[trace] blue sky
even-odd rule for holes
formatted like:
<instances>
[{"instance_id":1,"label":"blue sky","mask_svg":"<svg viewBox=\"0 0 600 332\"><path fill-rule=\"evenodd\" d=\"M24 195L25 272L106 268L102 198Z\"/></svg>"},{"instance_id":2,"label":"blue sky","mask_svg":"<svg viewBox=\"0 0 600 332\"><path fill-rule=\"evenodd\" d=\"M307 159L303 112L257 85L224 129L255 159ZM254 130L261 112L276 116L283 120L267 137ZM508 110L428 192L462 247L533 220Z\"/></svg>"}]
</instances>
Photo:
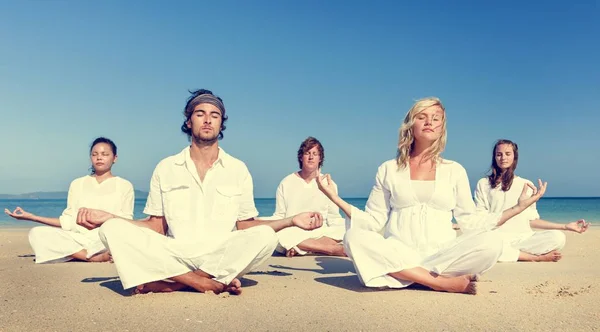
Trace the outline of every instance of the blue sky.
<instances>
[{"instance_id":1,"label":"blue sky","mask_svg":"<svg viewBox=\"0 0 600 332\"><path fill-rule=\"evenodd\" d=\"M209 88L224 99L230 119L221 147L247 164L253 176L256 197L273 197L280 179L298 169L295 154L300 142L310 134L321 140L327 150L324 171L332 173L343 196L367 197L378 165L395 156L399 124L415 99L431 95L440 97L447 108L449 136L444 157L460 162L467 169L472 185L488 170L494 140L509 137L520 145L519 175L532 179L540 177L549 182L548 196L600 196L600 139L598 101L600 94L600 9L597 1L499 1L495 2L459 1L371 2L366 1L324 1L188 2L142 1L0 1L0 193L67 190L70 180L87 173L89 144L96 136L106 136L117 142L120 159L113 172L131 181L137 189L147 190L152 171L159 160L180 151L188 142L179 129L188 89Z\"/></svg>"}]
</instances>

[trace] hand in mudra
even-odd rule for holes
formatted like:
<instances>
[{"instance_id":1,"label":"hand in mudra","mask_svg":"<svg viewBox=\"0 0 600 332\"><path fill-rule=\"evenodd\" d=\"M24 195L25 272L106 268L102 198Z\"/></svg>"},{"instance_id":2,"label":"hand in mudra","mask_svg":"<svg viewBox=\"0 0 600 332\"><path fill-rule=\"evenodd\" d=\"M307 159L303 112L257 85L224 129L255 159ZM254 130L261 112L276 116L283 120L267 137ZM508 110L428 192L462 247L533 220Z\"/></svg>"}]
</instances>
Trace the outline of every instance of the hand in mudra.
<instances>
[{"instance_id":1,"label":"hand in mudra","mask_svg":"<svg viewBox=\"0 0 600 332\"><path fill-rule=\"evenodd\" d=\"M588 228L590 224L584 220L582 219L581 219L574 222L569 223L565 225L566 230L569 230L574 232L581 233L585 232Z\"/></svg>"},{"instance_id":2,"label":"hand in mudra","mask_svg":"<svg viewBox=\"0 0 600 332\"><path fill-rule=\"evenodd\" d=\"M547 186L547 182L542 182L542 180L538 178L538 187L537 187L530 183L526 183L524 186L521 194L518 201L518 206L524 209L528 207L539 200L545 193ZM527 193L530 188L534 192L530 195Z\"/></svg>"},{"instance_id":3,"label":"hand in mudra","mask_svg":"<svg viewBox=\"0 0 600 332\"><path fill-rule=\"evenodd\" d=\"M322 176L317 176L316 180L318 188L322 192L328 197L330 198L336 195L337 195L336 187L337 189L337 187L335 183L332 179L330 175L331 174L327 174Z\"/></svg>"},{"instance_id":4,"label":"hand in mudra","mask_svg":"<svg viewBox=\"0 0 600 332\"><path fill-rule=\"evenodd\" d=\"M292 219L293 225L305 230L312 230L321 227L323 223L323 219L321 214L317 212L306 212L295 215Z\"/></svg>"},{"instance_id":5,"label":"hand in mudra","mask_svg":"<svg viewBox=\"0 0 600 332\"><path fill-rule=\"evenodd\" d=\"M9 215L9 216L18 220L30 220L33 216L33 214L28 212L24 210L20 207L18 207L13 211L11 212L10 210L6 209L4 210L5 214Z\"/></svg>"},{"instance_id":6,"label":"hand in mudra","mask_svg":"<svg viewBox=\"0 0 600 332\"><path fill-rule=\"evenodd\" d=\"M115 217L113 214L100 210L88 208L80 208L78 212L77 219L77 224L82 226L88 229L93 229L98 227L108 220Z\"/></svg>"}]
</instances>

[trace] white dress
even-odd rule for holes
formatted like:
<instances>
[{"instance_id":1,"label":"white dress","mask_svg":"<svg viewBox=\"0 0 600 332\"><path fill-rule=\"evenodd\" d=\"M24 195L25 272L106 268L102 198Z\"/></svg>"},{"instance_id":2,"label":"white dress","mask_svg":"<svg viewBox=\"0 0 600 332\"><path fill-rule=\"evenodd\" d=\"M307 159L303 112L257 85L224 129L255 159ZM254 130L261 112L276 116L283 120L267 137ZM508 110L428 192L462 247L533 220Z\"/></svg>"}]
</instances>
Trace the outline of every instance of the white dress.
<instances>
[{"instance_id":1,"label":"white dress","mask_svg":"<svg viewBox=\"0 0 600 332\"><path fill-rule=\"evenodd\" d=\"M119 177L112 177L99 184L94 176L86 175L72 181L69 188L66 208L59 218L61 227L41 226L32 228L29 233L29 240L36 256L36 263L61 262L71 260L71 255L85 249L89 258L101 252L106 250L98 235L99 229L89 230L75 223L79 208L91 208L105 211L126 219L132 219L134 206L134 190L131 182Z\"/></svg>"},{"instance_id":2,"label":"white dress","mask_svg":"<svg viewBox=\"0 0 600 332\"><path fill-rule=\"evenodd\" d=\"M536 255L544 254L554 250L559 250L563 248L565 244L565 236L563 232L556 230L533 231L530 226L530 220L541 219L536 208L536 204L532 204L529 208L509 220L504 224L492 232L498 235L504 242L504 248L502 254L498 260L502 262L517 262L520 251ZM478 210L494 212L501 212L517 204L520 195L525 184L528 183L532 184L531 181L515 176L509 191L503 191L500 185L492 189L487 177L483 178L478 181L475 193L475 199Z\"/></svg>"},{"instance_id":3,"label":"white dress","mask_svg":"<svg viewBox=\"0 0 600 332\"><path fill-rule=\"evenodd\" d=\"M419 267L444 275L459 275L485 272L495 264L502 250L502 242L485 230L494 229L502 213L477 213L473 202L466 172L460 164L447 160L438 162L431 192L427 194L427 187L419 189L420 194L415 191L415 185L410 176L410 168L399 168L395 159L384 163L379 167L375 182L364 212L352 206L350 228L346 233L344 243L346 252L353 262L362 283L368 287L379 287L402 288L413 282L392 278L388 273ZM466 234L457 238L452 226L453 216ZM422 202L418 196L429 198Z\"/></svg>"},{"instance_id":4,"label":"white dress","mask_svg":"<svg viewBox=\"0 0 600 332\"><path fill-rule=\"evenodd\" d=\"M296 173L292 173L284 178L278 186L276 194L276 208L272 217L262 219L277 220L293 216L302 212L313 211L320 212L324 219L323 227L313 230L304 230L297 227L291 227L280 230L277 234L279 242L278 251L284 252L287 250L294 248L299 255L305 255L307 252L298 248L297 245L308 239L318 239L322 237L328 237L340 241L343 239L346 228L345 225L345 219L340 215L339 208L332 202L319 190L315 178L309 184Z\"/></svg>"},{"instance_id":5,"label":"white dress","mask_svg":"<svg viewBox=\"0 0 600 332\"><path fill-rule=\"evenodd\" d=\"M151 282L166 279L199 270L213 276L215 280L226 285L262 263L272 255L277 243L276 235L272 228L264 225L236 231L236 221L252 219L258 215L254 203L252 178L245 164L219 148L218 158L207 172L203 181L199 179L196 167L190 156L190 148L188 147L179 153L164 159L157 165L152 177L149 194L144 213L151 216L164 216L168 225L168 237L153 231L116 218L106 221L100 229L101 240L110 250L124 289Z\"/></svg>"}]
</instances>

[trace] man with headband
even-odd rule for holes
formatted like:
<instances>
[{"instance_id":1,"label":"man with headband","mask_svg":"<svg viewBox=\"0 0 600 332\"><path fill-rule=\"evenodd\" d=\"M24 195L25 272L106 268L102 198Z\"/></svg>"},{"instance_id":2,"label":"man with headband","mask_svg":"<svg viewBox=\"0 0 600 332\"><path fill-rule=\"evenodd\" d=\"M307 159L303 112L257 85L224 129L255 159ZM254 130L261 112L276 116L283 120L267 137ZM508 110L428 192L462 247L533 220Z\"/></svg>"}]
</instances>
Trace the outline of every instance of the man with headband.
<instances>
[{"instance_id":1,"label":"man with headband","mask_svg":"<svg viewBox=\"0 0 600 332\"><path fill-rule=\"evenodd\" d=\"M136 293L159 292L168 292L189 288L202 292L210 291L217 293L225 291L235 294L241 293L241 283L237 278L265 261L273 252L277 243L275 232L287 227L296 226L310 230L322 226L322 216L314 212L307 212L285 219L273 221L259 221L254 219L258 214L254 204L252 178L245 164L219 148L218 141L223 138L227 116L223 101L208 90L193 91L187 102L184 112L185 119L181 129L188 137L192 144L179 153L162 160L157 166L151 179L150 190L144 213L151 216L145 220L128 222L105 215L93 216L83 223L95 225L103 224L100 230L100 237L111 253L124 289L136 287Z\"/></svg>"}]
</instances>

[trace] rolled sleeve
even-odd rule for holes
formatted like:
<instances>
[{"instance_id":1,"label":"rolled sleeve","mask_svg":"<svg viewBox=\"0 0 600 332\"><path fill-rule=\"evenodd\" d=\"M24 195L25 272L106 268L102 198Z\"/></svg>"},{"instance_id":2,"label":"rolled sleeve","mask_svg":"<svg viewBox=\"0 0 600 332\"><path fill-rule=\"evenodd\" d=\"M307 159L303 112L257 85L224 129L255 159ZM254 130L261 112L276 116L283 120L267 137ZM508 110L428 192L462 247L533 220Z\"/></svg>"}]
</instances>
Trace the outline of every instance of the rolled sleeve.
<instances>
[{"instance_id":1,"label":"rolled sleeve","mask_svg":"<svg viewBox=\"0 0 600 332\"><path fill-rule=\"evenodd\" d=\"M161 189L160 184L160 163L156 168L152 176L150 183L150 189L146 203L143 213L150 216L164 216L164 209L163 205Z\"/></svg>"},{"instance_id":2,"label":"rolled sleeve","mask_svg":"<svg viewBox=\"0 0 600 332\"><path fill-rule=\"evenodd\" d=\"M254 218L258 216L258 212L255 206L253 192L253 181L248 169L244 167L243 173L245 173L242 179L242 193L240 197L239 204L239 210L237 220L246 220Z\"/></svg>"}]
</instances>

